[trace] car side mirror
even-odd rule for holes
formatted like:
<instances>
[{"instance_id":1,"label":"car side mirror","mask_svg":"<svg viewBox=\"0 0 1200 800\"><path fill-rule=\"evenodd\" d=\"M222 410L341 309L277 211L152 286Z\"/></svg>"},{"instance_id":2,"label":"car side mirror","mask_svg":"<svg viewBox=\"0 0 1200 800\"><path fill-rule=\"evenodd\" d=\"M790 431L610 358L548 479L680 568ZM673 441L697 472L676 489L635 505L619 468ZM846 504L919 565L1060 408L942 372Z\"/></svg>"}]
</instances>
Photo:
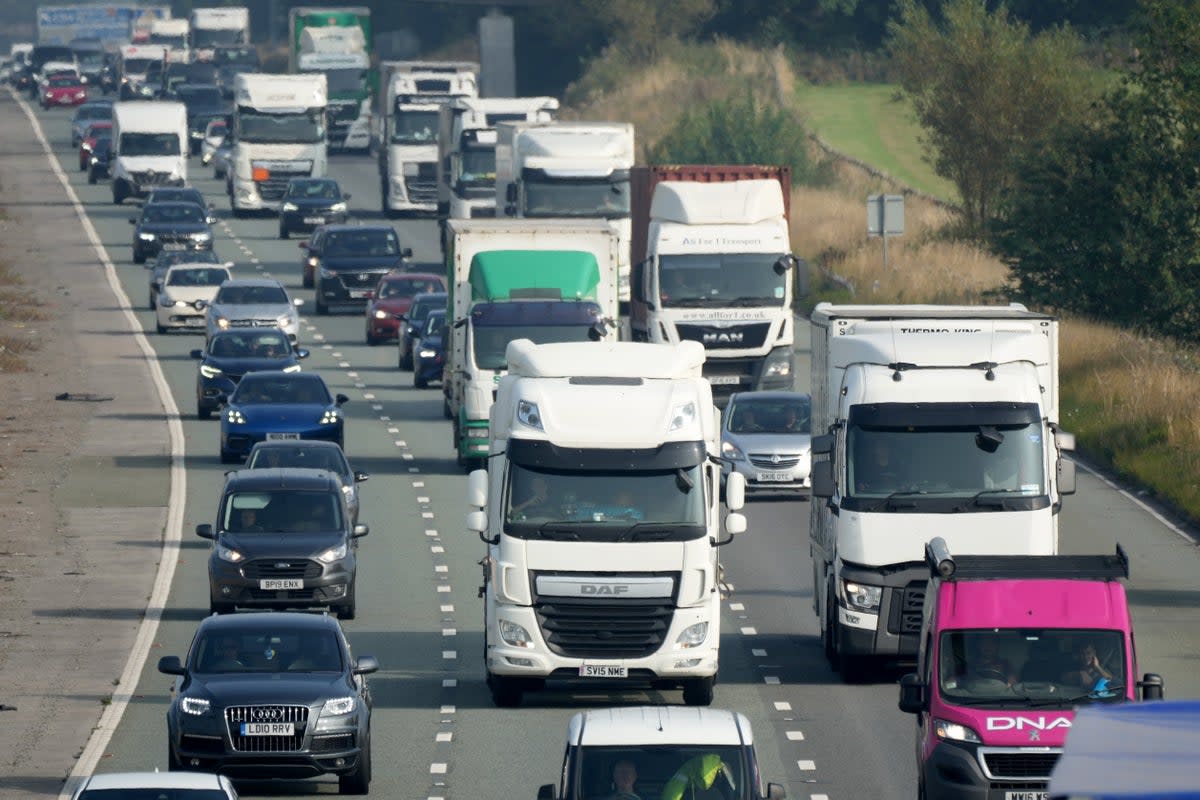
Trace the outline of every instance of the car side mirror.
<instances>
[{"instance_id":1,"label":"car side mirror","mask_svg":"<svg viewBox=\"0 0 1200 800\"><path fill-rule=\"evenodd\" d=\"M353 526L352 533L352 538L360 538L369 534L369 528L368 524L358 523Z\"/></svg>"},{"instance_id":2,"label":"car side mirror","mask_svg":"<svg viewBox=\"0 0 1200 800\"><path fill-rule=\"evenodd\" d=\"M204 359L204 351L199 349L194 349L190 351L190 357L193 359Z\"/></svg>"},{"instance_id":3,"label":"car side mirror","mask_svg":"<svg viewBox=\"0 0 1200 800\"><path fill-rule=\"evenodd\" d=\"M539 787L537 794L537 800L555 800L555 788L554 784L546 784Z\"/></svg>"},{"instance_id":4,"label":"car side mirror","mask_svg":"<svg viewBox=\"0 0 1200 800\"><path fill-rule=\"evenodd\" d=\"M901 676L899 692L899 708L902 712L911 713L922 713L926 707L925 687L917 673L909 673Z\"/></svg>"},{"instance_id":5,"label":"car side mirror","mask_svg":"<svg viewBox=\"0 0 1200 800\"><path fill-rule=\"evenodd\" d=\"M309 357L311 353L308 349L302 348L297 348L294 353L297 359L305 359Z\"/></svg>"},{"instance_id":6,"label":"car side mirror","mask_svg":"<svg viewBox=\"0 0 1200 800\"><path fill-rule=\"evenodd\" d=\"M356 661L353 671L354 674L359 675L375 673L379 670L379 664L376 658L372 656L360 656Z\"/></svg>"},{"instance_id":7,"label":"car side mirror","mask_svg":"<svg viewBox=\"0 0 1200 800\"><path fill-rule=\"evenodd\" d=\"M212 525L206 523L197 525L195 531L198 537L211 540L215 540L215 536Z\"/></svg>"},{"instance_id":8,"label":"car side mirror","mask_svg":"<svg viewBox=\"0 0 1200 800\"><path fill-rule=\"evenodd\" d=\"M347 192L342 195L343 202L344 201L348 201L352 199L352 194Z\"/></svg>"},{"instance_id":9,"label":"car side mirror","mask_svg":"<svg viewBox=\"0 0 1200 800\"><path fill-rule=\"evenodd\" d=\"M401 258L413 258L413 252L412 248L403 248L401 251Z\"/></svg>"},{"instance_id":10,"label":"car side mirror","mask_svg":"<svg viewBox=\"0 0 1200 800\"><path fill-rule=\"evenodd\" d=\"M157 667L159 672L165 674L181 676L185 675L186 671L181 662L179 656L164 656L160 658Z\"/></svg>"},{"instance_id":11,"label":"car side mirror","mask_svg":"<svg viewBox=\"0 0 1200 800\"><path fill-rule=\"evenodd\" d=\"M206 223L210 225L216 224L218 220L216 216L211 214L206 217Z\"/></svg>"},{"instance_id":12,"label":"car side mirror","mask_svg":"<svg viewBox=\"0 0 1200 800\"><path fill-rule=\"evenodd\" d=\"M358 471L353 474L354 481L358 483L364 482L370 479L370 474L362 471Z\"/></svg>"},{"instance_id":13,"label":"car side mirror","mask_svg":"<svg viewBox=\"0 0 1200 800\"><path fill-rule=\"evenodd\" d=\"M832 461L824 460L812 463L812 495L816 497L829 498L834 496L836 489Z\"/></svg>"},{"instance_id":14,"label":"car side mirror","mask_svg":"<svg viewBox=\"0 0 1200 800\"><path fill-rule=\"evenodd\" d=\"M773 783L769 783L767 787L766 800L785 800L787 795L785 787L779 784Z\"/></svg>"},{"instance_id":15,"label":"car side mirror","mask_svg":"<svg viewBox=\"0 0 1200 800\"><path fill-rule=\"evenodd\" d=\"M1164 683L1163 679L1160 675L1153 673L1145 673L1141 681L1137 684L1141 692L1141 700L1161 700L1164 696Z\"/></svg>"},{"instance_id":16,"label":"car side mirror","mask_svg":"<svg viewBox=\"0 0 1200 800\"><path fill-rule=\"evenodd\" d=\"M129 224L134 225L136 225L137 220L136 217L131 216L128 220Z\"/></svg>"},{"instance_id":17,"label":"car side mirror","mask_svg":"<svg viewBox=\"0 0 1200 800\"><path fill-rule=\"evenodd\" d=\"M340 407L342 405L351 399L346 395L340 393L335 396L336 405Z\"/></svg>"}]
</instances>

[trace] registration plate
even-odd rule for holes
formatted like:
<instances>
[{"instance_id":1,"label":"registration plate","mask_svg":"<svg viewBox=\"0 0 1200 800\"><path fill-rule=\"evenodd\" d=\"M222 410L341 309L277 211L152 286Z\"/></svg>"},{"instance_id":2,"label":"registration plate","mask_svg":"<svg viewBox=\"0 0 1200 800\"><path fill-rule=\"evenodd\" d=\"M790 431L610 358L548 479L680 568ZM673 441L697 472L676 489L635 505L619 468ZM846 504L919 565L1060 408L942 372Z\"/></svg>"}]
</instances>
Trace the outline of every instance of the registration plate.
<instances>
[{"instance_id":1,"label":"registration plate","mask_svg":"<svg viewBox=\"0 0 1200 800\"><path fill-rule=\"evenodd\" d=\"M265 438L269 441L278 440L298 440L301 438L299 433L289 433L275 432L273 433L267 433Z\"/></svg>"},{"instance_id":2,"label":"registration plate","mask_svg":"<svg viewBox=\"0 0 1200 800\"><path fill-rule=\"evenodd\" d=\"M196 316L192 316L185 319L185 325L197 327L204 325L205 321L204 317Z\"/></svg>"},{"instance_id":3,"label":"registration plate","mask_svg":"<svg viewBox=\"0 0 1200 800\"><path fill-rule=\"evenodd\" d=\"M793 479L791 473L785 472L758 472L755 477L757 481L764 482L791 482Z\"/></svg>"},{"instance_id":4,"label":"registration plate","mask_svg":"<svg viewBox=\"0 0 1200 800\"><path fill-rule=\"evenodd\" d=\"M299 590L304 588L304 583L302 579L260 579L260 589L265 590Z\"/></svg>"},{"instance_id":5,"label":"registration plate","mask_svg":"<svg viewBox=\"0 0 1200 800\"><path fill-rule=\"evenodd\" d=\"M712 376L708 378L711 385L734 385L740 382L739 376L719 376Z\"/></svg>"},{"instance_id":6,"label":"registration plate","mask_svg":"<svg viewBox=\"0 0 1200 800\"><path fill-rule=\"evenodd\" d=\"M325 223L325 217L316 216L314 217L304 217L302 221L306 224L310 224L319 225Z\"/></svg>"},{"instance_id":7,"label":"registration plate","mask_svg":"<svg viewBox=\"0 0 1200 800\"><path fill-rule=\"evenodd\" d=\"M165 251L180 251L185 249L187 245L180 243L164 243L161 248Z\"/></svg>"},{"instance_id":8,"label":"registration plate","mask_svg":"<svg viewBox=\"0 0 1200 800\"><path fill-rule=\"evenodd\" d=\"M246 736L294 736L295 732L295 728L294 723L267 723L253 722L253 723L241 723L241 735Z\"/></svg>"},{"instance_id":9,"label":"registration plate","mask_svg":"<svg viewBox=\"0 0 1200 800\"><path fill-rule=\"evenodd\" d=\"M582 664L579 668L579 676L583 678L628 678L628 668L623 665L587 664Z\"/></svg>"},{"instance_id":10,"label":"registration plate","mask_svg":"<svg viewBox=\"0 0 1200 800\"><path fill-rule=\"evenodd\" d=\"M366 298L370 292L368 290L353 290L348 293L351 298Z\"/></svg>"},{"instance_id":11,"label":"registration plate","mask_svg":"<svg viewBox=\"0 0 1200 800\"><path fill-rule=\"evenodd\" d=\"M1048 796L1048 791L1007 791L1005 794L1005 800L1047 800Z\"/></svg>"}]
</instances>

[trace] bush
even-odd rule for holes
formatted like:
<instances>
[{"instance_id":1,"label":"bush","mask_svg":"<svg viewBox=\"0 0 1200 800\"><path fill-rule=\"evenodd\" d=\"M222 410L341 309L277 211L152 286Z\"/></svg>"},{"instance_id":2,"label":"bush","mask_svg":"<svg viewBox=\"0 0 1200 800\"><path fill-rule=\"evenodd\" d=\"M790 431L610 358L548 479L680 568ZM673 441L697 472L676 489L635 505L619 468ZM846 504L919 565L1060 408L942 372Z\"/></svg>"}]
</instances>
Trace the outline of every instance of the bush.
<instances>
[{"instance_id":1,"label":"bush","mask_svg":"<svg viewBox=\"0 0 1200 800\"><path fill-rule=\"evenodd\" d=\"M803 126L794 115L751 98L715 101L683 115L675 124L646 154L650 163L783 164L791 166L793 185L826 185L832 180L832 168L828 162L815 158L810 151Z\"/></svg>"}]
</instances>

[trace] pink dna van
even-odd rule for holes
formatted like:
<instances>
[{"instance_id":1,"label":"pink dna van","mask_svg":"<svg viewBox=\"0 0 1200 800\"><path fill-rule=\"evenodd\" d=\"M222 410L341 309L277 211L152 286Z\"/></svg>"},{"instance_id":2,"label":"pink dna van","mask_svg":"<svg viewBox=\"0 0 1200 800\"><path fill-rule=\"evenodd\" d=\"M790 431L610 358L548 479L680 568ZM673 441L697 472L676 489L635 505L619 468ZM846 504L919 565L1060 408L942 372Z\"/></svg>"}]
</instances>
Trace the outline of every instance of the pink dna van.
<instances>
[{"instance_id":1,"label":"pink dna van","mask_svg":"<svg viewBox=\"0 0 1200 800\"><path fill-rule=\"evenodd\" d=\"M943 539L936 538L925 547L931 577L924 604L918 671L901 678L899 708L916 716L916 752L920 799L1046 800L1048 783L1078 707L1162 698L1162 677L1147 673L1139 682L1131 619L1121 579L1128 578L1128 557L1118 544L1115 555L994 556L950 554Z\"/></svg>"}]
</instances>

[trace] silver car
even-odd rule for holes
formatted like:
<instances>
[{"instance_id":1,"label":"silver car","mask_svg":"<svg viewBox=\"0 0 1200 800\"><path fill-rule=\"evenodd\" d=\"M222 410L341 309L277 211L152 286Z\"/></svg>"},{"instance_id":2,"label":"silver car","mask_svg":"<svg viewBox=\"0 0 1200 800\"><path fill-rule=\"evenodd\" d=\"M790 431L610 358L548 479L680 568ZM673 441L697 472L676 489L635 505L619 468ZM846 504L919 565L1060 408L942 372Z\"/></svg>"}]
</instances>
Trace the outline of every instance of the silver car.
<instances>
[{"instance_id":1,"label":"silver car","mask_svg":"<svg viewBox=\"0 0 1200 800\"><path fill-rule=\"evenodd\" d=\"M722 418L722 480L734 470L744 475L747 491L794 491L808 493L811 489L811 397L805 393L785 391L738 392L731 396Z\"/></svg>"},{"instance_id":2,"label":"silver car","mask_svg":"<svg viewBox=\"0 0 1200 800\"><path fill-rule=\"evenodd\" d=\"M291 299L280 282L274 279L259 278L255 279L233 279L222 284L207 311L205 326L206 342L218 331L231 329L253 327L275 327L284 331L294 345L298 339L299 320L297 309L304 301L299 298Z\"/></svg>"}]
</instances>

